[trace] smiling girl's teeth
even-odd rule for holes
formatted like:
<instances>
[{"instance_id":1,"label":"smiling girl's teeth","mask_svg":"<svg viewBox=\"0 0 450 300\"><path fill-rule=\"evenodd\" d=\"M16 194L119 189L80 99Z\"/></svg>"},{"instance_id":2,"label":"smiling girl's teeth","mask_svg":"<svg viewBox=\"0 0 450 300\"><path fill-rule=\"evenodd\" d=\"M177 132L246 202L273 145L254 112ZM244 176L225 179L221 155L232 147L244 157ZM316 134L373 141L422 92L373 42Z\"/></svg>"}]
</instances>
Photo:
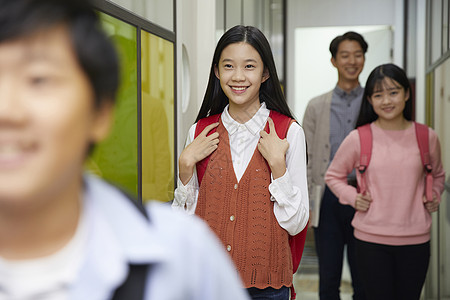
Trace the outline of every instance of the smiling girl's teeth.
<instances>
[{"instance_id":1,"label":"smiling girl's teeth","mask_svg":"<svg viewBox=\"0 0 450 300\"><path fill-rule=\"evenodd\" d=\"M237 91L245 90L245 87L233 87L234 90L239 90Z\"/></svg>"}]
</instances>

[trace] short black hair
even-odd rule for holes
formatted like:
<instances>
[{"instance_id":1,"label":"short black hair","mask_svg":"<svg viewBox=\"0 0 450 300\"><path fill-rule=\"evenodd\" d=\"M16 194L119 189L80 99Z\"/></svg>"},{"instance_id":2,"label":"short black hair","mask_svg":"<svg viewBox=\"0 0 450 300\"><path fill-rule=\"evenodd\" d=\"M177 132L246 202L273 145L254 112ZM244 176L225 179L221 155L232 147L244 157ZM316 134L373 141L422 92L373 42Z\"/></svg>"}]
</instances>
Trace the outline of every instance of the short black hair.
<instances>
[{"instance_id":1,"label":"short black hair","mask_svg":"<svg viewBox=\"0 0 450 300\"><path fill-rule=\"evenodd\" d=\"M366 41L364 40L363 36L358 33L352 31L348 31L350 32L347 32L342 35L335 37L330 44L329 49L333 58L336 58L336 56L340 43L346 40L355 41L359 43L362 49L364 54L366 53L368 49L368 45Z\"/></svg>"},{"instance_id":2,"label":"short black hair","mask_svg":"<svg viewBox=\"0 0 450 300\"><path fill-rule=\"evenodd\" d=\"M95 95L95 104L98 108L105 101L114 101L119 83L119 66L117 54L113 44L101 28L98 15L92 4L89 0L0 0L0 43L27 37L40 31L48 29L58 25L63 25L67 27L78 62L90 81Z\"/></svg>"}]
</instances>

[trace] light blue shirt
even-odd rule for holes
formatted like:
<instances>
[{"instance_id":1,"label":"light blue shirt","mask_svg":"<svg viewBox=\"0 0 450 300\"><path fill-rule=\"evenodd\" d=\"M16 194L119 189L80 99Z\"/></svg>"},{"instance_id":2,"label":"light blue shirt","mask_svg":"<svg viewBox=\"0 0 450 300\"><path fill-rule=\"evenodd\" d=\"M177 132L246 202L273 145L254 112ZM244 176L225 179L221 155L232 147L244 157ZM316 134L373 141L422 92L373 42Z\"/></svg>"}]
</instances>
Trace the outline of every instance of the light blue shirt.
<instances>
[{"instance_id":1,"label":"light blue shirt","mask_svg":"<svg viewBox=\"0 0 450 300\"><path fill-rule=\"evenodd\" d=\"M154 203L146 206L150 221L145 218L121 192L99 179L87 175L83 211L87 222L88 234L85 256L75 281L69 289L70 299L108 300L127 277L129 264L151 264L147 278L144 300L175 300L248 299L247 292L242 286L237 273L230 259L215 236L203 222L196 217L173 211L169 205Z\"/></svg>"}]
</instances>

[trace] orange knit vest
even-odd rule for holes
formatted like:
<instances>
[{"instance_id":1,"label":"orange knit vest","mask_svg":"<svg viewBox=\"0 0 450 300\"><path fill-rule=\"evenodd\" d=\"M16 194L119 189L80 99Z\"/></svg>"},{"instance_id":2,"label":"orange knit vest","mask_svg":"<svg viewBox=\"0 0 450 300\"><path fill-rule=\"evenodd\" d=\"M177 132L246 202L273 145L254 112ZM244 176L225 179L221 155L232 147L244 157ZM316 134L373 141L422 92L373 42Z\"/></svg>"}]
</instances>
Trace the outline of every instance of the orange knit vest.
<instances>
[{"instance_id":1,"label":"orange knit vest","mask_svg":"<svg viewBox=\"0 0 450 300\"><path fill-rule=\"evenodd\" d=\"M268 187L271 182L271 173L266 161L256 147L250 162L238 184L232 164L228 133L220 120L217 129L220 142L210 158L200 186L196 214L203 218L220 238L226 249L230 253L246 288L253 287L262 289L268 287L279 288L292 285L292 260L288 240L288 233L278 223L273 211L274 204L270 199L270 194Z\"/></svg>"}]
</instances>

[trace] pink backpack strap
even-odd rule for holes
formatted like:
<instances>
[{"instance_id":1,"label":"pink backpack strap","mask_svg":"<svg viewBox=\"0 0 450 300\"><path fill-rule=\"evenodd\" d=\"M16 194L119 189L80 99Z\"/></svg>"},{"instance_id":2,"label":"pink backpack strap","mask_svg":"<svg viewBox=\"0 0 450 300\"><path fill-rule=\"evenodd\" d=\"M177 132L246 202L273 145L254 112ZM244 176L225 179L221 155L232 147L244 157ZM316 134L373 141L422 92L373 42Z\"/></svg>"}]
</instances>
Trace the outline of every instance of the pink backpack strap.
<instances>
[{"instance_id":1,"label":"pink backpack strap","mask_svg":"<svg viewBox=\"0 0 450 300\"><path fill-rule=\"evenodd\" d=\"M433 201L433 194L432 190L433 184L432 167L430 158L429 143L429 129L426 125L415 122L414 121L416 136L420 152L422 162L426 175L425 190L425 194L427 201Z\"/></svg>"},{"instance_id":2,"label":"pink backpack strap","mask_svg":"<svg viewBox=\"0 0 450 300\"><path fill-rule=\"evenodd\" d=\"M209 125L218 122L221 114L214 114L216 115L209 116L198 121L196 127L194 137L195 138ZM199 185L200 185L207 166L209 161L210 156L208 156L196 164L196 166L198 181ZM208 132L208 136L216 131L217 127Z\"/></svg>"},{"instance_id":3,"label":"pink backpack strap","mask_svg":"<svg viewBox=\"0 0 450 300\"><path fill-rule=\"evenodd\" d=\"M360 140L360 164L358 170L361 175L361 184L359 187L359 193L365 194L367 192L366 177L365 172L370 162L372 149L372 135L370 123L364 125L357 128L359 134Z\"/></svg>"},{"instance_id":4,"label":"pink backpack strap","mask_svg":"<svg viewBox=\"0 0 450 300\"><path fill-rule=\"evenodd\" d=\"M420 152L422 162L426 174L425 191L425 195L428 202L433 200L432 186L433 187L432 167L430 159L429 144L429 129L426 125L414 122L417 142ZM360 138L361 150L359 171L361 175L361 184L359 192L365 194L367 186L366 185L365 172L370 162L372 149L372 134L370 124L368 124L358 127L358 130Z\"/></svg>"}]
</instances>

